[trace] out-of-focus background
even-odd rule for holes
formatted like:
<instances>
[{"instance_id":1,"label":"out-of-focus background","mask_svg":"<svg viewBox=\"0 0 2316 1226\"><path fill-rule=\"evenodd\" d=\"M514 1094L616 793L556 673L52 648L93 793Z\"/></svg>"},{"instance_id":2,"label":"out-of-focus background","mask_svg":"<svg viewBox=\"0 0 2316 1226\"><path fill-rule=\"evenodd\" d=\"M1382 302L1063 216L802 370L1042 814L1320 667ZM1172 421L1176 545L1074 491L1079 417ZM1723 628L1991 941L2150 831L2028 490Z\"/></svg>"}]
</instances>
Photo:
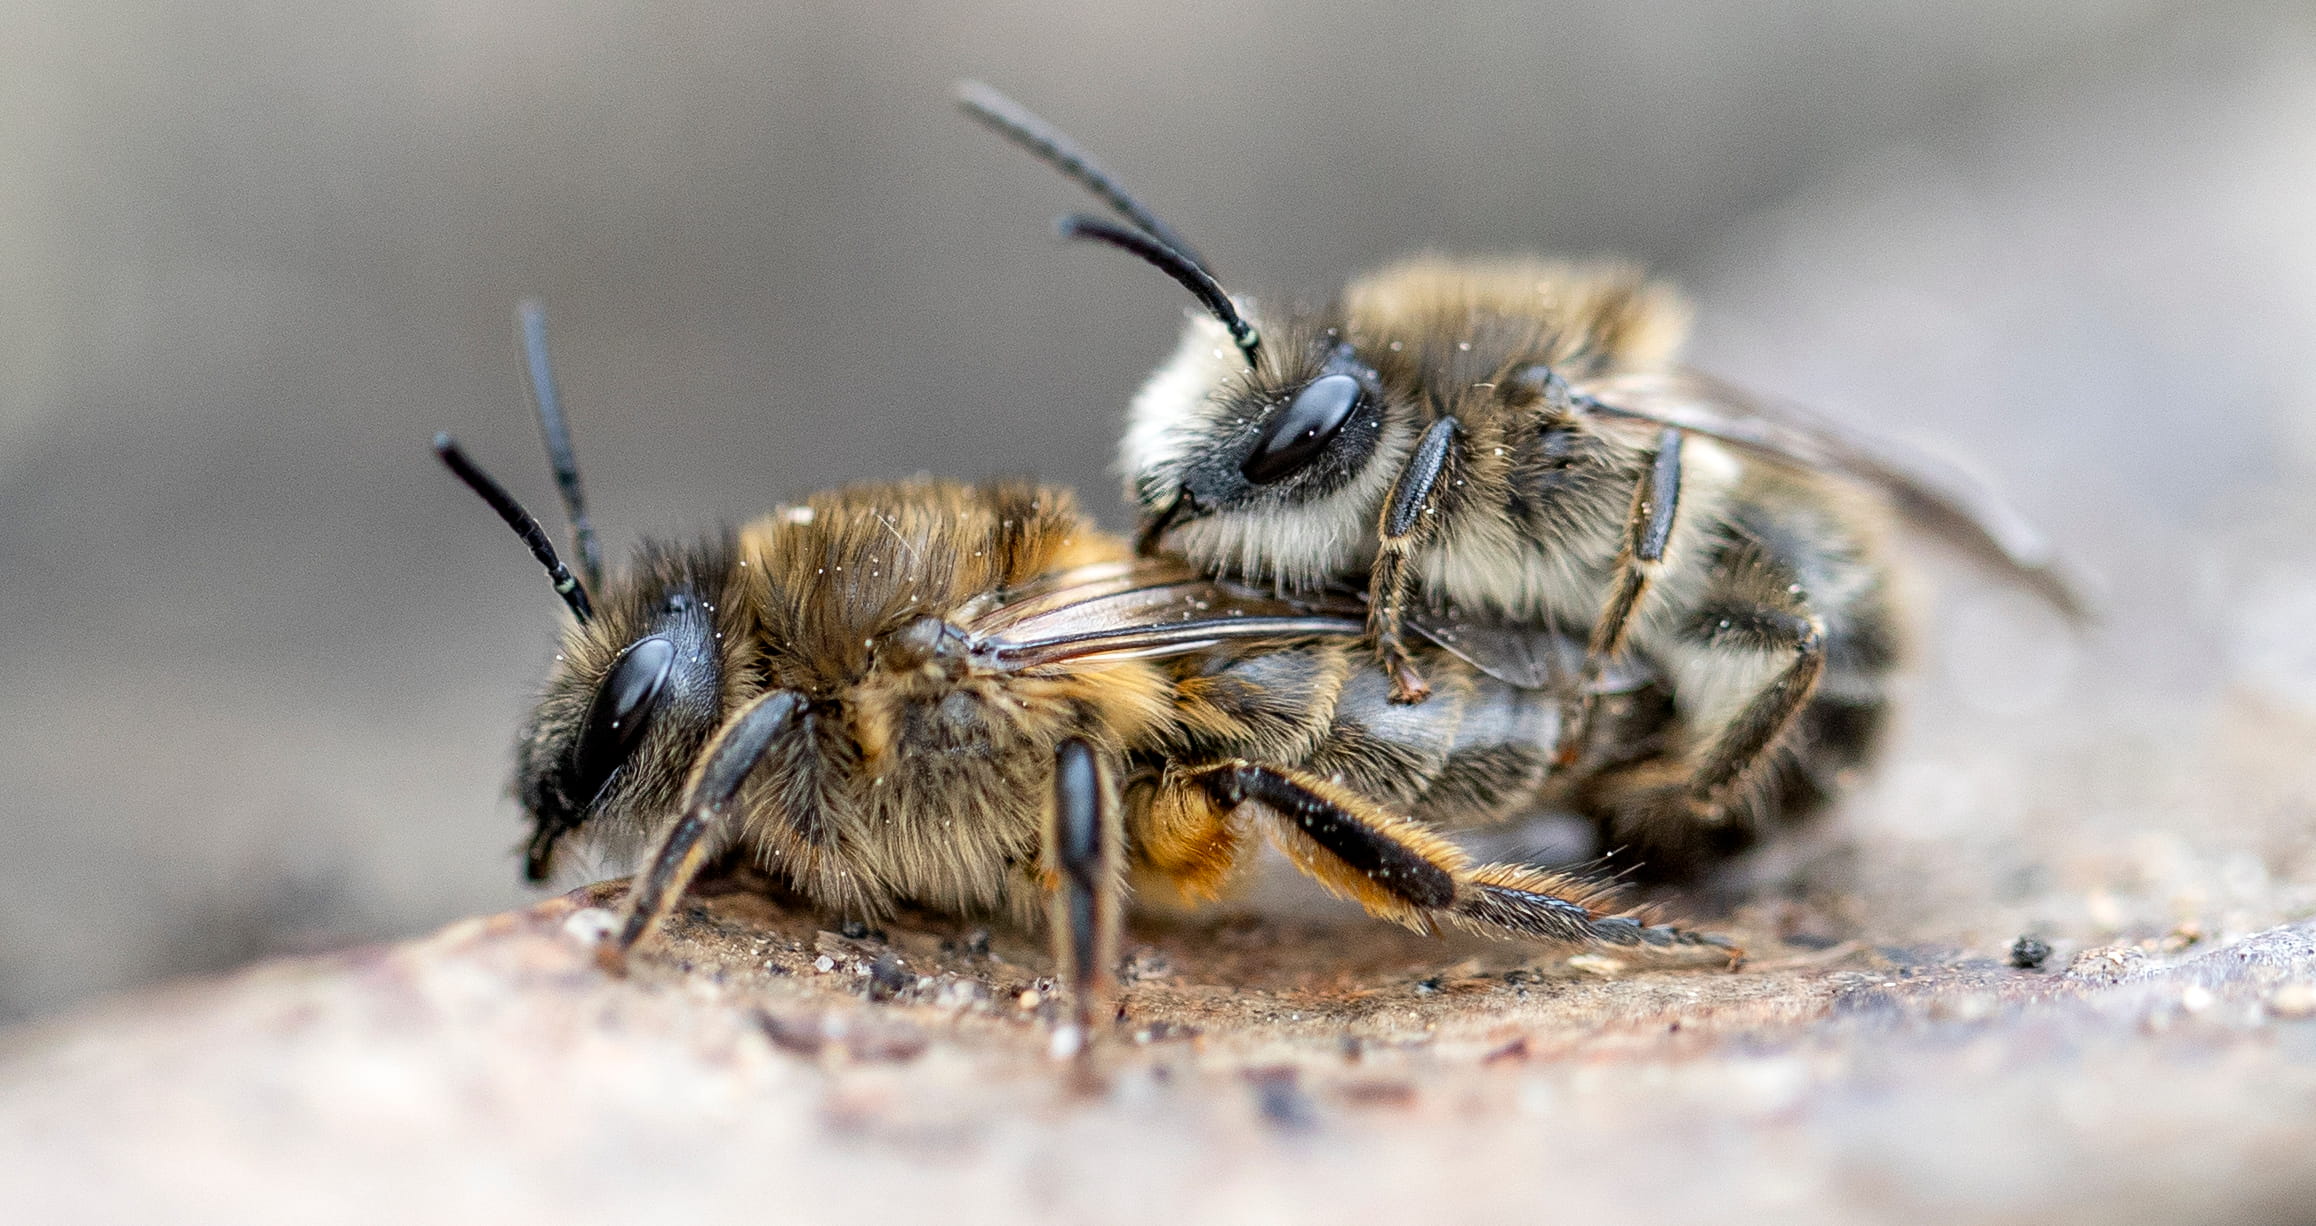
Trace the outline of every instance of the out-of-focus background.
<instances>
[{"instance_id":1,"label":"out-of-focus background","mask_svg":"<svg viewBox=\"0 0 2316 1226\"><path fill-rule=\"evenodd\" d=\"M1180 293L1116 254L1057 246L1047 220L1083 200L951 110L951 81L980 75L1077 133L1251 294L1312 293L1407 249L1633 254L1694 289L1701 365L1969 463L2107 579L2109 617L2089 634L1924 545L1922 654L1891 763L1810 849L1760 870L1767 889L1856 886L1857 923L1889 937L1997 945L2030 925L2064 938L2244 929L2316 910L2316 364L2316 12L2303 2L1856 3L987 5L224 3L103 2L0 10L0 1019L42 1015L104 990L290 951L411 932L518 901L507 747L556 635L559 607L515 541L433 465L425 440L449 427L544 514L553 508L512 340L512 302L541 293L599 520L616 550L854 477L1031 470L1079 486L1112 525L1126 524L1107 466L1123 403L1180 325Z\"/></svg>"}]
</instances>

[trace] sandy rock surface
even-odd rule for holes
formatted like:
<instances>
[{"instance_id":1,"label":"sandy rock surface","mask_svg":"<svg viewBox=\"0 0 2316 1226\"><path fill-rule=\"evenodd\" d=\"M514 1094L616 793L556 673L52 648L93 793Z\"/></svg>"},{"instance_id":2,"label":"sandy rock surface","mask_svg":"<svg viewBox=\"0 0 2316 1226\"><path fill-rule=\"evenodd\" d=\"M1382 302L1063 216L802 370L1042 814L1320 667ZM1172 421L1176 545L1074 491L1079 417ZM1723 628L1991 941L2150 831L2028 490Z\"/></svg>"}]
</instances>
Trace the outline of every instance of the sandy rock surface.
<instances>
[{"instance_id":1,"label":"sandy rock surface","mask_svg":"<svg viewBox=\"0 0 2316 1226\"><path fill-rule=\"evenodd\" d=\"M1833 941L1792 909L1748 908L1723 926L1757 951L1745 969L1645 967L1430 940L1369 924L1214 917L1137 926L1118 1021L1087 1068L1051 1058L1053 999L1035 943L936 920L842 933L739 882L710 888L622 982L601 976L588 956L622 890L614 882L396 946L269 964L18 1034L0 1060L0 1184L39 1221L1235 1221L1686 1220L1740 1212L1792 1221L2138 1221L2290 1219L2316 1194L2316 923L2287 924L2223 943L2187 936L2057 952L2038 970L1980 952Z\"/></svg>"}]
</instances>

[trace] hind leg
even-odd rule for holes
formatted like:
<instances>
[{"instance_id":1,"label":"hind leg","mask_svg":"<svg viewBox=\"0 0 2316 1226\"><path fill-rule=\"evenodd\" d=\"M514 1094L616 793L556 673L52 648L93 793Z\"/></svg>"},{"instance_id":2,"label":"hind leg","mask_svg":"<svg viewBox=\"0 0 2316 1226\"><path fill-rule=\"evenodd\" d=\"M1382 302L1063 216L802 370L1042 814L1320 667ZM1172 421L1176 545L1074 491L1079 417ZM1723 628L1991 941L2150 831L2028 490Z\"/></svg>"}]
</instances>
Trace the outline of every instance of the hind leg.
<instances>
[{"instance_id":1,"label":"hind leg","mask_svg":"<svg viewBox=\"0 0 2316 1226\"><path fill-rule=\"evenodd\" d=\"M1805 749L1813 708L1829 659L1827 624L1781 567L1748 543L1725 558L1701 605L1674 630L1676 649L1698 660L1736 665L1755 660L1770 664L1765 679L1733 693L1701 693L1694 684L1684 696L1688 726L1679 747L1652 759L1601 774L1583 785L1585 807L1603 818L1611 848L1634 858L1654 876L1685 877L1748 847L1806 781L1797 777L1797 748Z\"/></svg>"},{"instance_id":2,"label":"hind leg","mask_svg":"<svg viewBox=\"0 0 2316 1226\"><path fill-rule=\"evenodd\" d=\"M1575 945L1710 949L1733 957L1737 953L1723 939L1648 921L1642 916L1614 908L1606 887L1516 863L1472 865L1467 855L1421 823L1391 813L1344 788L1299 771L1234 761L1197 768L1185 774L1184 785L1198 788L1221 810L1248 814L1266 823L1277 842L1304 871L1335 893L1358 902L1372 914L1429 932L1444 922L1487 935Z\"/></svg>"}]
</instances>

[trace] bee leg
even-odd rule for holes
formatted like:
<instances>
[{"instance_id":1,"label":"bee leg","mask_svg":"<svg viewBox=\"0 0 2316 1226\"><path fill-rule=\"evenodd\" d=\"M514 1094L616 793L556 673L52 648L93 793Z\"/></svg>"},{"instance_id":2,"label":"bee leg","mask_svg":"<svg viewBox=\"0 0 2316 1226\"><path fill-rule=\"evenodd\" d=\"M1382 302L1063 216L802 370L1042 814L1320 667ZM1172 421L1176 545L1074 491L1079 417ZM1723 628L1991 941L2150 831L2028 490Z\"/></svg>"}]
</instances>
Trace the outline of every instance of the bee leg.
<instances>
[{"instance_id":1,"label":"bee leg","mask_svg":"<svg viewBox=\"0 0 2316 1226\"><path fill-rule=\"evenodd\" d=\"M1709 640L1738 640L1770 650L1784 649L1793 653L1790 665L1747 703L1700 757L1687 785L1689 801L1707 821L1728 821L1731 806L1764 767L1773 760L1787 733L1813 696L1825 667L1825 625L1805 606L1789 610L1757 605L1713 602L1700 611L1697 620Z\"/></svg>"},{"instance_id":2,"label":"bee leg","mask_svg":"<svg viewBox=\"0 0 2316 1226\"><path fill-rule=\"evenodd\" d=\"M1056 1053L1070 1055L1087 1049L1101 1005L1108 1000L1116 957L1121 907L1121 820L1116 790L1097 752L1083 739L1070 738L1057 749L1053 817L1047 838L1059 880L1053 899L1052 929L1057 969L1069 982L1073 1007L1073 1028L1066 1039L1057 1034Z\"/></svg>"},{"instance_id":3,"label":"bee leg","mask_svg":"<svg viewBox=\"0 0 2316 1226\"><path fill-rule=\"evenodd\" d=\"M1404 704L1420 703L1430 696L1430 688L1418 671L1404 641L1404 607L1411 598L1414 581L1408 562L1435 535L1437 502L1442 477L1455 459L1455 443L1459 428L1454 417L1441 417L1427 427L1395 480L1379 523L1379 552L1370 576L1369 632L1381 665L1393 683L1392 701Z\"/></svg>"},{"instance_id":4,"label":"bee leg","mask_svg":"<svg viewBox=\"0 0 2316 1226\"><path fill-rule=\"evenodd\" d=\"M754 699L716 733L686 786L679 819L664 834L631 886L626 913L618 930L597 949L597 962L607 973L624 974L628 953L666 917L721 839L722 828L738 790L776 740L795 727L805 700L793 691L773 691Z\"/></svg>"},{"instance_id":5,"label":"bee leg","mask_svg":"<svg viewBox=\"0 0 2316 1226\"><path fill-rule=\"evenodd\" d=\"M1466 854L1423 824L1393 814L1341 788L1304 773L1236 761L1196 771L1190 778L1224 808L1248 806L1275 819L1276 840L1301 868L1331 890L1360 903L1371 913L1422 931L1435 931L1442 920L1485 935L1571 944L1661 948L1704 947L1733 958L1741 954L1721 938L1648 922L1645 916L1612 910L1609 887L1517 864L1471 865Z\"/></svg>"},{"instance_id":6,"label":"bee leg","mask_svg":"<svg viewBox=\"0 0 2316 1226\"><path fill-rule=\"evenodd\" d=\"M1618 559L1616 581L1590 635L1581 677L1576 692L1566 698L1554 764L1563 769L1575 765L1586 749L1600 681L1609 663L1624 649L1636 612L1661 566L1675 521L1682 478L1682 433L1668 426L1661 432L1653 460L1635 488L1626 524L1625 543Z\"/></svg>"}]
</instances>

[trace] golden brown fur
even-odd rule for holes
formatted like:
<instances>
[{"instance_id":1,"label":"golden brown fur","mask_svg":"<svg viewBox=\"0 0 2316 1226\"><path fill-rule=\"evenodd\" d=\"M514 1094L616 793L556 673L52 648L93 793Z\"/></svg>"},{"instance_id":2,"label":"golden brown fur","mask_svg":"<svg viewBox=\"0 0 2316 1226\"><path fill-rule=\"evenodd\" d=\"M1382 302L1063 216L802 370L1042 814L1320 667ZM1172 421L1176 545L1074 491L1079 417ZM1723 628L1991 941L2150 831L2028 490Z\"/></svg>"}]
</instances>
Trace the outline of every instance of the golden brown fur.
<instances>
[{"instance_id":1,"label":"golden brown fur","mask_svg":"<svg viewBox=\"0 0 2316 1226\"><path fill-rule=\"evenodd\" d=\"M1260 830L1323 884L1381 916L1425 929L1446 922L1519 938L1665 946L1701 944L1700 938L1612 913L1597 888L1519 865L1477 866L1413 811L1448 825L1494 820L1537 796L1558 695L1514 690L1434 656L1442 698L1419 711L1390 705L1387 680L1365 663L1355 620L1282 637L1227 639L1280 603L1185 577L1172 563L1130 562L1127 543L1096 531L1064 492L1015 482L976 487L921 479L821 494L690 552L653 549L599 600L596 618L571 630L553 682L523 742L520 785L550 857L560 840L629 853L651 846L624 946L643 936L712 853L734 848L809 897L845 915L876 919L902 902L1035 924L1073 875L1092 876L1093 915L1113 915L1128 877L1193 898L1220 890ZM1219 638L1177 646L1072 650L1045 663L1007 664L989 645L1018 609L1067 618L1103 592L1171 591L1187 589ZM647 643L665 640L692 652L670 669L635 755L610 768L586 761L609 696L626 690ZM1075 744L1098 762L1106 847L1073 860L1058 849L1057 762ZM1607 700L1635 730L1615 734L1636 739L1661 720L1662 703L1628 692ZM758 727L776 729L730 781L730 803L714 798L722 762ZM1107 940L1061 923L1055 935L1065 961L1081 939L1094 966L1107 967ZM696 682L713 689L712 702L677 702ZM1509 754L1529 769L1500 769Z\"/></svg>"}]
</instances>

